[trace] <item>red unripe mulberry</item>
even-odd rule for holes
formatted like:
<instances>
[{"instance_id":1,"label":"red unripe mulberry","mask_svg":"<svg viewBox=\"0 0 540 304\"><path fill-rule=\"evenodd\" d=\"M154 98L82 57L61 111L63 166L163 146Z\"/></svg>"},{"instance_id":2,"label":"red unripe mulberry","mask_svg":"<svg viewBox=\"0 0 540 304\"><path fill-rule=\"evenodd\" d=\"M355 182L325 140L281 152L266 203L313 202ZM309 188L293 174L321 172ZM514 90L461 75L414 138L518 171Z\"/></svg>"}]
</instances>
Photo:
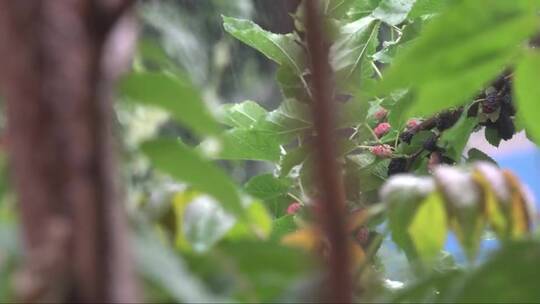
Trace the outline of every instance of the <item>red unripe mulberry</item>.
<instances>
[{"instance_id":1,"label":"red unripe mulberry","mask_svg":"<svg viewBox=\"0 0 540 304\"><path fill-rule=\"evenodd\" d=\"M377 125L374 130L375 135L379 138L380 138L386 134L391 130L391 125L388 123L384 122Z\"/></svg>"},{"instance_id":2,"label":"red unripe mulberry","mask_svg":"<svg viewBox=\"0 0 540 304\"><path fill-rule=\"evenodd\" d=\"M417 127L419 125L419 121L416 119L411 119L407 121L406 126L409 130L410 129Z\"/></svg>"},{"instance_id":3,"label":"red unripe mulberry","mask_svg":"<svg viewBox=\"0 0 540 304\"><path fill-rule=\"evenodd\" d=\"M287 214L292 215L296 214L301 208L303 206L298 202L292 202L287 208Z\"/></svg>"},{"instance_id":4,"label":"red unripe mulberry","mask_svg":"<svg viewBox=\"0 0 540 304\"><path fill-rule=\"evenodd\" d=\"M381 145L372 146L369 151L378 157L384 158L388 158L392 156L392 150L391 146L385 144Z\"/></svg>"},{"instance_id":5,"label":"red unripe mulberry","mask_svg":"<svg viewBox=\"0 0 540 304\"><path fill-rule=\"evenodd\" d=\"M381 121L385 119L388 113L388 111L384 108L380 108L376 113L375 111L374 117L379 121Z\"/></svg>"}]
</instances>

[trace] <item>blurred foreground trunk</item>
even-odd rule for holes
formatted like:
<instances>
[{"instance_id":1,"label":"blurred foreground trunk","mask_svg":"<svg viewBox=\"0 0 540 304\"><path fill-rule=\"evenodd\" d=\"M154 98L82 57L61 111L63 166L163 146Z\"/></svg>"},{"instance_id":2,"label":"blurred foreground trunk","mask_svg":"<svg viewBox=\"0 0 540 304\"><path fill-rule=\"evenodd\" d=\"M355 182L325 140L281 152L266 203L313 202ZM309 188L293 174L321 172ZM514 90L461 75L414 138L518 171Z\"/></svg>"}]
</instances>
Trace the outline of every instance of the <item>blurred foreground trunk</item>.
<instances>
[{"instance_id":1,"label":"blurred foreground trunk","mask_svg":"<svg viewBox=\"0 0 540 304\"><path fill-rule=\"evenodd\" d=\"M136 285L127 243L127 226L118 190L112 127L112 110L111 97L113 84L126 60L122 50L126 37L134 37L133 21L128 12L131 4L129 0L0 0L0 90L6 102L8 124L7 133L11 172L17 194L25 256L25 266L16 279L15 287L22 302L131 302L136 301Z\"/></svg>"},{"instance_id":2,"label":"blurred foreground trunk","mask_svg":"<svg viewBox=\"0 0 540 304\"><path fill-rule=\"evenodd\" d=\"M307 45L310 56L313 95L312 104L315 137L313 148L316 159L316 170L313 178L318 182L319 192L317 202L321 211L318 220L325 237L328 241L329 248L326 259L328 276L325 284L326 292L323 302L330 303L352 303L352 267L345 218L346 213L345 192L341 170L337 158L338 153L336 147L340 146L339 140L335 135L337 121L335 107L334 89L332 79L332 71L329 59L329 44L324 31L322 14L319 1L310 0L304 2Z\"/></svg>"}]
</instances>

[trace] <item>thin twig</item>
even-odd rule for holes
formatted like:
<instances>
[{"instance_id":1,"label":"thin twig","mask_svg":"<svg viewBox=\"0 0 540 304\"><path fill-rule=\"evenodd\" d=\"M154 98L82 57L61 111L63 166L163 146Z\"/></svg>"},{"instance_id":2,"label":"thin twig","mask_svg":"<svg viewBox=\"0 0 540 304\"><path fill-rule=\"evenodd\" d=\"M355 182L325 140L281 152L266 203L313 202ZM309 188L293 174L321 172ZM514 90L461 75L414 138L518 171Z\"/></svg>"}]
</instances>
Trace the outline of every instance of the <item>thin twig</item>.
<instances>
[{"instance_id":1,"label":"thin twig","mask_svg":"<svg viewBox=\"0 0 540 304\"><path fill-rule=\"evenodd\" d=\"M371 64L375 71L377 75L380 79L383 79L383 76L381 72L378 68L376 64L372 61Z\"/></svg>"}]
</instances>

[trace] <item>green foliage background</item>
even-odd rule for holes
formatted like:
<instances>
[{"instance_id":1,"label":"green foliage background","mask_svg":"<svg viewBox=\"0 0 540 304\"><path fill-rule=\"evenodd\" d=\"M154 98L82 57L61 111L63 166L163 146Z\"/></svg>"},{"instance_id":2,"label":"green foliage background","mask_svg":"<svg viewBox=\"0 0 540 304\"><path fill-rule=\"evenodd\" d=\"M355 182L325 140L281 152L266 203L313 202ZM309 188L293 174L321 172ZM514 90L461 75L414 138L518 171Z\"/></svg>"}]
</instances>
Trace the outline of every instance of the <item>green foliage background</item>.
<instances>
[{"instance_id":1,"label":"green foliage background","mask_svg":"<svg viewBox=\"0 0 540 304\"><path fill-rule=\"evenodd\" d=\"M311 86L301 9L290 12L276 4L275 12L261 11L262 1L144 1L137 7L143 29L132 72L122 80L116 112L119 138L123 145L123 178L127 193L127 207L134 232L132 243L147 300L181 302L243 301L250 302L317 300L324 271L313 251L306 250L301 242L318 240L319 234L303 235L291 244L282 240L310 230L313 220L311 208L317 190L312 181L313 158L310 146L312 139L310 109ZM363 209L370 219L352 230L350 240L364 255L362 265L350 265L363 289L355 300L405 302L523 302L539 300L537 265L540 261L540 245L531 224L514 214L521 211L531 222L536 216L527 209L527 200L518 183L506 175L505 183L514 196L506 201L498 195L491 179L471 163L490 158L480 150L463 151L471 133L480 130L481 116L466 115L496 78L507 70L512 70L512 101L517 110L511 121L535 141L540 135L538 121L540 54L528 41L540 30L539 1L471 0L321 0L327 34L330 39L330 60L336 82L336 110L339 120L338 131L345 131L340 149L350 214ZM17 241L15 200L3 177L0 210L0 302L11 299L12 279L21 254ZM392 148L392 157L411 159L409 172L417 174L390 191L394 196L379 195L389 177L388 168L392 160L375 156L370 148L385 144ZM400 139L409 118L427 119L443 110L461 108L458 120L447 129L419 131L408 144ZM456 165L468 169L432 176L423 142L435 135L437 145ZM458 264L443 248L449 234L455 234L470 260ZM477 259L479 243L487 237L498 237L501 247L486 258ZM462 188L478 194L466 208L462 207L467 195L454 197L450 186L465 181ZM381 121L374 116L382 109L388 111L385 119L393 128L382 136L372 136ZM360 229L369 229L369 241L367 245L355 238ZM298 214L286 214L291 201L302 205ZM498 146L500 134L485 134ZM453 173L458 179L445 179Z\"/></svg>"}]
</instances>

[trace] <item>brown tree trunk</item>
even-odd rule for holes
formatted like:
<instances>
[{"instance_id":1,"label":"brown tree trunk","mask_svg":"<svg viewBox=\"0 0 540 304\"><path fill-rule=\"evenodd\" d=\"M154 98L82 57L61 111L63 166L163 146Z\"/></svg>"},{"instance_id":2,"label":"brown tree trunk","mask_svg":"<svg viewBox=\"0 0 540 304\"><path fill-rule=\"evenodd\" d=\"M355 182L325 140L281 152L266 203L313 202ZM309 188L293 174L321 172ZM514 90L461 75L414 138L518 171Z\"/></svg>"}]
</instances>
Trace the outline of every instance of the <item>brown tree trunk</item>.
<instances>
[{"instance_id":1,"label":"brown tree trunk","mask_svg":"<svg viewBox=\"0 0 540 304\"><path fill-rule=\"evenodd\" d=\"M129 0L0 0L0 91L6 102L8 148L13 180L18 199L26 261L24 271L20 274L16 283L22 301L132 302L136 300L135 280L127 247L127 227L118 193L112 132L112 115L111 94L115 72L104 65L114 31L130 5Z\"/></svg>"}]
</instances>

